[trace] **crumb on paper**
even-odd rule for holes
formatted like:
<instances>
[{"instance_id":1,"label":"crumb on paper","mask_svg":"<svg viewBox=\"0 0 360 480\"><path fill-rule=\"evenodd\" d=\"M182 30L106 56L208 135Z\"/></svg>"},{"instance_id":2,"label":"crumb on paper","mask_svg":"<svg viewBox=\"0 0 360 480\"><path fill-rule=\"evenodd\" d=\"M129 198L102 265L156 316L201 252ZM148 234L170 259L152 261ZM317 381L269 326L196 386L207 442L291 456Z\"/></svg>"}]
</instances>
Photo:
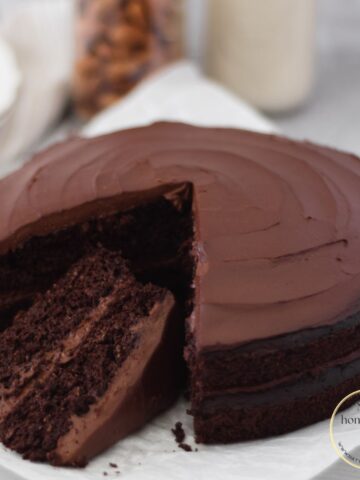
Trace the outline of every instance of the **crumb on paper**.
<instances>
[{"instance_id":1,"label":"crumb on paper","mask_svg":"<svg viewBox=\"0 0 360 480\"><path fill-rule=\"evenodd\" d=\"M186 437L186 434L184 430L181 422L176 422L175 427L171 430L174 436L179 448L180 448L187 452L191 452L193 451L191 446L184 442Z\"/></svg>"},{"instance_id":2,"label":"crumb on paper","mask_svg":"<svg viewBox=\"0 0 360 480\"><path fill-rule=\"evenodd\" d=\"M185 443L181 443L177 446L187 452L192 452L192 447L189 445Z\"/></svg>"},{"instance_id":3,"label":"crumb on paper","mask_svg":"<svg viewBox=\"0 0 360 480\"><path fill-rule=\"evenodd\" d=\"M181 422L177 422L172 430L172 434L173 433L175 437L175 441L179 444L183 443L186 435Z\"/></svg>"}]
</instances>

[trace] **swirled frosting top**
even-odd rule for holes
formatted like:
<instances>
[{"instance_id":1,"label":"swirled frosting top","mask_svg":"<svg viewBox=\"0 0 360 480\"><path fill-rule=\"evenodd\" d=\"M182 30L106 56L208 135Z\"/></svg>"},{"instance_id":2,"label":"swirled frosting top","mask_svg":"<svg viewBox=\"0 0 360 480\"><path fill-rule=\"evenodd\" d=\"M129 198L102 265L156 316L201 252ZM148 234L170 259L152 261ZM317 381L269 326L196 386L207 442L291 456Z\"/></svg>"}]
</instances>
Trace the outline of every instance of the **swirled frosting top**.
<instances>
[{"instance_id":1,"label":"swirled frosting top","mask_svg":"<svg viewBox=\"0 0 360 480\"><path fill-rule=\"evenodd\" d=\"M333 323L360 309L360 160L354 156L314 145L290 141L279 137L228 129L204 129L180 124L162 123L147 127L125 131L91 139L76 138L53 147L37 156L20 170L0 182L0 248L2 252L12 249L33 235L44 234L98 213L104 213L152 194L167 193L187 183L193 184L196 233L195 250L198 256L196 308L192 320L198 348L220 345L231 345Z\"/></svg>"}]
</instances>

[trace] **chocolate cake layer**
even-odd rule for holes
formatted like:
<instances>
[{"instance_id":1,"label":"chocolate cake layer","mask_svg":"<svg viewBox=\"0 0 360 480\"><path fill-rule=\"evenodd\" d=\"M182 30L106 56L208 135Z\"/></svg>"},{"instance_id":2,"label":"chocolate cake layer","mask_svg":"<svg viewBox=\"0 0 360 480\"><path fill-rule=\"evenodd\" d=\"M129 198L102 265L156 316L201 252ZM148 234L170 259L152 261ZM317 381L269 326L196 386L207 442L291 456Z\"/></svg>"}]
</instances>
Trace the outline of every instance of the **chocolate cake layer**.
<instances>
[{"instance_id":1,"label":"chocolate cake layer","mask_svg":"<svg viewBox=\"0 0 360 480\"><path fill-rule=\"evenodd\" d=\"M99 248L85 256L57 283L46 293L40 296L28 311L19 313L11 326L6 329L0 337L1 374L0 439L7 446L31 460L46 461L59 465L83 466L92 457L124 436L140 427L147 421L170 405L177 397L182 381L181 323L175 313L173 296L160 287L137 283L119 254Z\"/></svg>"},{"instance_id":2,"label":"chocolate cake layer","mask_svg":"<svg viewBox=\"0 0 360 480\"><path fill-rule=\"evenodd\" d=\"M314 369L292 379L288 378L284 382L274 385L268 384L252 389L228 393L220 393L205 400L199 405L194 407L195 427L198 441L202 443L225 443L237 441L246 441L285 433L310 424L330 417L340 401L350 393L358 389L360 378L360 351L355 355L351 355L331 364Z\"/></svg>"},{"instance_id":3,"label":"chocolate cake layer","mask_svg":"<svg viewBox=\"0 0 360 480\"><path fill-rule=\"evenodd\" d=\"M192 239L191 199L183 198L177 207L169 200L161 197L156 200L132 209L105 217L98 217L42 237L34 237L19 248L0 257L0 330L6 326L16 310L31 303L38 292L45 291L79 259L89 247L100 244L113 251L121 251L123 256L127 258L133 272L144 281L150 281L156 277L156 283L170 287L177 295L188 296L193 274L193 264L190 258ZM178 277L186 277L180 283Z\"/></svg>"},{"instance_id":4,"label":"chocolate cake layer","mask_svg":"<svg viewBox=\"0 0 360 480\"><path fill-rule=\"evenodd\" d=\"M69 273L57 283L34 304L29 310L20 312L15 318L11 326L4 330L0 337L0 422L29 383L48 369L48 363L55 361L62 353L67 343L73 349L81 340L82 336L87 334L87 330L96 319L94 313L98 310L102 312L104 305L104 300L112 290L116 281L120 277L130 276L127 267L121 256L99 250L86 256L73 266Z\"/></svg>"},{"instance_id":5,"label":"chocolate cake layer","mask_svg":"<svg viewBox=\"0 0 360 480\"><path fill-rule=\"evenodd\" d=\"M194 375L197 381L193 389L201 387L206 393L222 389L260 385L275 380L281 379L292 373L300 373L317 366L341 357L355 351L360 351L360 314L356 313L332 325L303 330L293 333L256 341L230 349L214 348L202 351L197 357Z\"/></svg>"},{"instance_id":6,"label":"chocolate cake layer","mask_svg":"<svg viewBox=\"0 0 360 480\"><path fill-rule=\"evenodd\" d=\"M38 292L44 291L66 271L84 252L83 243L79 244L80 229L75 232L61 231L54 235L32 238L21 248L0 257L0 328L1 328L3 313L15 310L24 304L29 305ZM64 248L67 244L70 248Z\"/></svg>"}]
</instances>

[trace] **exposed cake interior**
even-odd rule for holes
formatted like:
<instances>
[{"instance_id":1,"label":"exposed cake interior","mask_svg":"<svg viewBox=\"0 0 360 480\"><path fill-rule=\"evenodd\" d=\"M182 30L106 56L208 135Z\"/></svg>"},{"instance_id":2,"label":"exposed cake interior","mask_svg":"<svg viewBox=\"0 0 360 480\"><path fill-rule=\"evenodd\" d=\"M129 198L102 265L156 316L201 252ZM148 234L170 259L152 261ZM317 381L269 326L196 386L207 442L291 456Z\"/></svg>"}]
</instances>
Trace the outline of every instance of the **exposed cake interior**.
<instances>
[{"instance_id":1,"label":"exposed cake interior","mask_svg":"<svg viewBox=\"0 0 360 480\"><path fill-rule=\"evenodd\" d=\"M156 285L138 283L119 254L99 247L75 264L66 275L45 294L38 297L28 311L20 312L0 337L1 373L1 409L0 438L5 445L32 460L49 461L56 464L82 465L107 445L97 442L90 455L86 446L91 428L91 420L82 432L80 426L75 429L78 447L68 452L59 450L59 440L74 430L75 418L86 418L92 406L103 400L111 389L116 390L118 396L117 411L124 406L123 417L129 413L123 403L130 400L137 403L132 384L138 382L144 390L146 374L138 371L138 378L127 375L123 370L129 369L135 358L141 356L144 370L149 369L155 355L161 351L163 338L175 352L165 359L176 372L171 381L166 371L158 370L158 384L151 385L149 398L139 408L139 420L130 426L132 430L170 404L175 399L181 384L181 350L168 339L179 335L180 324L175 315L173 295ZM119 423L109 435L118 438L128 433L125 420L121 418L121 412L112 419L113 424ZM101 421L94 429L93 435L104 426ZM105 408L111 411L111 398L105 402ZM149 336L152 329L155 337L149 342ZM156 405L145 405L156 400ZM159 391L162 398L157 398Z\"/></svg>"},{"instance_id":2,"label":"exposed cake interior","mask_svg":"<svg viewBox=\"0 0 360 480\"><path fill-rule=\"evenodd\" d=\"M191 199L187 194L175 201L161 197L129 210L106 216L99 217L55 232L49 235L32 238L19 248L0 257L0 329L4 329L10 322L17 310L29 306L36 294L47 289L70 268L73 263L82 257L89 246L100 244L113 251L121 251L124 258L128 260L137 279L156 283L168 287L183 297L189 296L193 273L193 262L191 257L192 237L192 224Z\"/></svg>"},{"instance_id":3,"label":"exposed cake interior","mask_svg":"<svg viewBox=\"0 0 360 480\"><path fill-rule=\"evenodd\" d=\"M184 380L183 346L184 342L184 318L191 311L193 268L191 203L185 202L175 203L163 197L136 208L76 225L44 237L33 238L22 247L1 258L1 291L7 302L3 308L2 332L0 336L0 439L8 447L20 453L27 459L70 465L83 465L94 455L135 429L166 408L176 399ZM113 409L112 427L107 429L106 438L100 439L105 420L100 422L94 412L103 402L104 416ZM76 425L76 419L87 423L86 428ZM112 389L118 399L114 405L111 399ZM68 443L73 441L77 444L69 450ZM17 292L13 305L8 302Z\"/></svg>"}]
</instances>

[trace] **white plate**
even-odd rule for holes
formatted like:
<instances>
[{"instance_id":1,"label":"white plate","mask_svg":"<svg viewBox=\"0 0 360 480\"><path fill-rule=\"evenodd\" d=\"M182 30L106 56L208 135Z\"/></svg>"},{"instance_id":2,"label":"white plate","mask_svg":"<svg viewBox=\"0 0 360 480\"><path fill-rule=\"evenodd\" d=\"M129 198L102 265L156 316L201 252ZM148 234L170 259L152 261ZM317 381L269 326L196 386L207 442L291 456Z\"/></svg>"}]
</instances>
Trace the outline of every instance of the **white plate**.
<instances>
[{"instance_id":1,"label":"white plate","mask_svg":"<svg viewBox=\"0 0 360 480\"><path fill-rule=\"evenodd\" d=\"M14 52L5 40L0 35L0 124L3 122L5 117L9 112L14 103L15 103L21 82L21 75Z\"/></svg>"}]
</instances>

